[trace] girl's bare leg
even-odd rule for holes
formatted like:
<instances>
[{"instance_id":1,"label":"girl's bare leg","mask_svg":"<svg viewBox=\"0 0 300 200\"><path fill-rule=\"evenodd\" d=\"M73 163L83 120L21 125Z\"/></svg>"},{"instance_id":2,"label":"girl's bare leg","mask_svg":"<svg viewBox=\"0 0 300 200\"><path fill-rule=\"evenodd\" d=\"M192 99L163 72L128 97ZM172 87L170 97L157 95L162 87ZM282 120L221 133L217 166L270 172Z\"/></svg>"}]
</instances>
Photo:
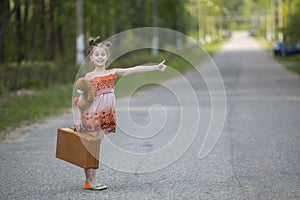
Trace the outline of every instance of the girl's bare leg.
<instances>
[{"instance_id":1,"label":"girl's bare leg","mask_svg":"<svg viewBox=\"0 0 300 200\"><path fill-rule=\"evenodd\" d=\"M96 169L91 168L89 169L84 169L85 174L86 178L86 180L88 183L97 184L96 171ZM99 132L90 133L93 135L100 138L100 144L101 146L101 142L104 136L104 135L103 131L97 131Z\"/></svg>"},{"instance_id":2,"label":"girl's bare leg","mask_svg":"<svg viewBox=\"0 0 300 200\"><path fill-rule=\"evenodd\" d=\"M84 170L86 177L86 181L89 183L96 184L97 183L95 177L95 172L92 172L96 170L95 169L91 169L93 168L89 169L84 169Z\"/></svg>"},{"instance_id":3,"label":"girl's bare leg","mask_svg":"<svg viewBox=\"0 0 300 200\"><path fill-rule=\"evenodd\" d=\"M93 180L94 181L92 182L97 184L96 169L93 169L91 171Z\"/></svg>"}]
</instances>

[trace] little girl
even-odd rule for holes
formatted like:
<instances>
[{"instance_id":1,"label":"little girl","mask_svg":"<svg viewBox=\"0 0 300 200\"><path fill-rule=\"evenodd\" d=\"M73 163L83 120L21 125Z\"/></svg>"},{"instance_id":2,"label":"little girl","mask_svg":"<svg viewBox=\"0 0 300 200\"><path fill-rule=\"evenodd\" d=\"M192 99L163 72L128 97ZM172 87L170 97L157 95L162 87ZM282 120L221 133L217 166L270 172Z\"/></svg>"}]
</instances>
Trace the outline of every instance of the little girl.
<instances>
[{"instance_id":1,"label":"little girl","mask_svg":"<svg viewBox=\"0 0 300 200\"><path fill-rule=\"evenodd\" d=\"M105 134L114 133L116 129L116 120L114 87L116 77L126 76L131 74L148 72L157 70L163 72L166 68L163 60L160 64L147 66L139 66L128 68L118 68L107 70L106 65L109 57L108 50L112 43L108 42L100 42L99 40L100 36L95 38L90 38L89 41L90 48L89 57L90 62L95 66L94 70L85 75L86 79L90 80L95 90L95 98L89 107L84 110L79 111L80 114L78 118L75 122L75 127L77 128L82 127L89 134L100 137L100 142ZM96 169L84 169L86 177L85 186L86 189L97 190L102 190L107 188L107 186L96 181Z\"/></svg>"}]
</instances>

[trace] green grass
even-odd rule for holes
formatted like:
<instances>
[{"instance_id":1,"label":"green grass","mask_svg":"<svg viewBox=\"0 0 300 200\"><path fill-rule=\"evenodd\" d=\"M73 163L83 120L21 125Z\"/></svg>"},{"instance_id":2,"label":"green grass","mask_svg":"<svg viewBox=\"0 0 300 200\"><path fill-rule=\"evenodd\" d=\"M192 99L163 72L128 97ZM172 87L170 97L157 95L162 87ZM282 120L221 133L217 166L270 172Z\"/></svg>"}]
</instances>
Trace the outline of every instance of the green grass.
<instances>
[{"instance_id":1,"label":"green grass","mask_svg":"<svg viewBox=\"0 0 300 200\"><path fill-rule=\"evenodd\" d=\"M286 68L288 69L299 74L300 76L300 65L296 66L290 66Z\"/></svg>"},{"instance_id":2,"label":"green grass","mask_svg":"<svg viewBox=\"0 0 300 200\"><path fill-rule=\"evenodd\" d=\"M15 93L2 95L0 101L0 110L1 114L0 127L0 138L3 138L4 130L8 128L13 128L25 124L29 124L48 116L61 113L71 108L72 99L73 83L66 86L52 86L51 88L37 89L29 90L34 92L31 94L18 95ZM168 66L168 68L164 73L158 72L151 72L143 74L133 75L117 80L116 91L117 98L125 96L130 94L134 88L141 86L145 89L152 84L144 84L154 82L159 83L162 81L172 78L178 74L182 74L192 69L193 67L188 61L178 55L168 52L162 50L158 57L153 57L150 51L144 50L136 52L132 52L121 57L112 63L111 67L117 67L124 66L128 67L146 63L157 63L165 59ZM184 50L185 55L190 59L196 58L204 61L208 56L199 48L192 48ZM222 42L203 47L209 54L213 54L223 43Z\"/></svg>"},{"instance_id":3,"label":"green grass","mask_svg":"<svg viewBox=\"0 0 300 200\"><path fill-rule=\"evenodd\" d=\"M63 87L56 87L47 89L37 90L31 90L32 94L27 94L19 95L15 93L1 98L0 105L1 118L0 123L0 130L3 130L8 127L15 127L20 124L31 123L44 117L49 115L58 114L70 107L72 89L71 85Z\"/></svg>"},{"instance_id":4,"label":"green grass","mask_svg":"<svg viewBox=\"0 0 300 200\"><path fill-rule=\"evenodd\" d=\"M219 50L222 45L226 43L229 39L230 38L225 38L220 41L216 42L206 45L202 46L202 48L206 51L207 51L208 54L212 56L215 52Z\"/></svg>"},{"instance_id":5,"label":"green grass","mask_svg":"<svg viewBox=\"0 0 300 200\"><path fill-rule=\"evenodd\" d=\"M300 54L296 55L292 55L283 57L279 56L278 56L275 58L279 61L286 62L300 62Z\"/></svg>"},{"instance_id":6,"label":"green grass","mask_svg":"<svg viewBox=\"0 0 300 200\"><path fill-rule=\"evenodd\" d=\"M297 55L292 55L283 57L279 57L279 56L275 58L275 59L283 64L287 69L299 74L300 74L300 56L299 54Z\"/></svg>"}]
</instances>

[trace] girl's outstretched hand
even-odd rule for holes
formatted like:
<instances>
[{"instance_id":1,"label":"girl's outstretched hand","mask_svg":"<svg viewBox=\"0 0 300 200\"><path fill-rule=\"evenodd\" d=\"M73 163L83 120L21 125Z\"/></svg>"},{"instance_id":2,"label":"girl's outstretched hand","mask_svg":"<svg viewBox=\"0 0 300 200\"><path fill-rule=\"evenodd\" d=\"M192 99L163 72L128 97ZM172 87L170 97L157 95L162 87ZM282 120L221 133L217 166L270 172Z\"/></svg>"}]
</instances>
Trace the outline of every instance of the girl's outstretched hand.
<instances>
[{"instance_id":1,"label":"girl's outstretched hand","mask_svg":"<svg viewBox=\"0 0 300 200\"><path fill-rule=\"evenodd\" d=\"M162 61L162 62L157 65L158 66L158 70L162 72L164 72L165 71L167 67L164 63L165 63L165 60Z\"/></svg>"}]
</instances>

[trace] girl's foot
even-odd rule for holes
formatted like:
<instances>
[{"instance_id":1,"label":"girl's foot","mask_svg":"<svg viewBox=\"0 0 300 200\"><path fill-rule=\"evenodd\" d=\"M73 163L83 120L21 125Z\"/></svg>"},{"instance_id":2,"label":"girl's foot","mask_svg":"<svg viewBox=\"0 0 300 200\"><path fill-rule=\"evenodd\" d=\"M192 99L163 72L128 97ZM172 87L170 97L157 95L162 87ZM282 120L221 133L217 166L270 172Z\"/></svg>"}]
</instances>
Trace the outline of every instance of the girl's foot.
<instances>
[{"instance_id":1,"label":"girl's foot","mask_svg":"<svg viewBox=\"0 0 300 200\"><path fill-rule=\"evenodd\" d=\"M98 184L94 184L88 183L86 180L85 182L85 189L94 190L102 190L107 189L107 186L103 184L99 183Z\"/></svg>"}]
</instances>

